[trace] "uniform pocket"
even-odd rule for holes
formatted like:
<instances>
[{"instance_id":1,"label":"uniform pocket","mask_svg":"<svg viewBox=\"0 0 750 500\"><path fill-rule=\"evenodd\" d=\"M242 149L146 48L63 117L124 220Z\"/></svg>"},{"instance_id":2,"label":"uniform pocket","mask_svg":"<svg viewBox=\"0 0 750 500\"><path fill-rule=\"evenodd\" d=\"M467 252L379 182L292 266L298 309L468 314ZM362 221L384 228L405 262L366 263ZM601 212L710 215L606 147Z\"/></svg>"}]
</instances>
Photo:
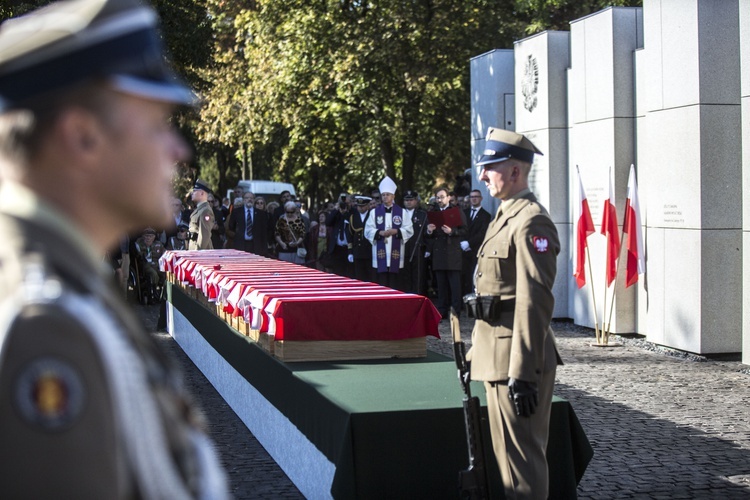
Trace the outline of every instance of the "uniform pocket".
<instances>
[{"instance_id":1,"label":"uniform pocket","mask_svg":"<svg viewBox=\"0 0 750 500\"><path fill-rule=\"evenodd\" d=\"M500 243L484 250L484 256L487 260L488 264L488 268L486 271L491 273L491 279L501 281L506 274L505 270L507 270L507 261L510 251L510 247L507 241L501 241Z\"/></svg>"}]
</instances>

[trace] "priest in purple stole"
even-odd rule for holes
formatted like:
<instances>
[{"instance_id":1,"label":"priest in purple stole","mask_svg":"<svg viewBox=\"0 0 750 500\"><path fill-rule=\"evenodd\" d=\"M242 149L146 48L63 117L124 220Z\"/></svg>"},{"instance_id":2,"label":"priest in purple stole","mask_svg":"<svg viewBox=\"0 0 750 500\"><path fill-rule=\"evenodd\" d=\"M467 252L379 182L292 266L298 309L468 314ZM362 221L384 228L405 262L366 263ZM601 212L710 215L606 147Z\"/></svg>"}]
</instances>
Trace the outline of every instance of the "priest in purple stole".
<instances>
[{"instance_id":1,"label":"priest in purple stole","mask_svg":"<svg viewBox=\"0 0 750 500\"><path fill-rule=\"evenodd\" d=\"M371 210L365 226L365 236L372 244L373 265L378 283L394 289L403 289L401 281L403 273L405 250L405 244L413 234L412 218L403 216L403 209L394 203L396 188L396 183L387 175L381 182L379 187L382 203Z\"/></svg>"}]
</instances>

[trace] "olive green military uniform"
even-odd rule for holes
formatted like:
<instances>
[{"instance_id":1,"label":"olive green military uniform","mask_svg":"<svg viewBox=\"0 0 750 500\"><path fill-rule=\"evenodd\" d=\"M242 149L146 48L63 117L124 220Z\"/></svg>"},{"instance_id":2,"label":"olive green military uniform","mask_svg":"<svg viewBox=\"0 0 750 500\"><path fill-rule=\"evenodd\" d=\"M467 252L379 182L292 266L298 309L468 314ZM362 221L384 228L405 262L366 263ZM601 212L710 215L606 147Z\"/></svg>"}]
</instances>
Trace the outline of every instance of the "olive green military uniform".
<instances>
[{"instance_id":1,"label":"olive green military uniform","mask_svg":"<svg viewBox=\"0 0 750 500\"><path fill-rule=\"evenodd\" d=\"M0 189L0 230L4 243L0 247L0 477L0 490L5 498L169 498L226 497L225 480L214 451L201 428L201 419L181 386L180 377L114 289L110 271L102 267L102 259L91 253L90 244L75 225L49 208L30 191L7 182Z\"/></svg>"},{"instance_id":2,"label":"olive green military uniform","mask_svg":"<svg viewBox=\"0 0 750 500\"><path fill-rule=\"evenodd\" d=\"M513 492L516 498L537 498L540 491L547 493L548 474L545 454L556 365L561 364L550 325L554 302L552 290L556 272L556 260L560 245L556 229L546 209L539 204L533 194L527 189L502 203L494 220L490 223L483 242L479 249L475 280L477 294L499 296L506 305L498 321L477 320L472 335L472 347L467 356L471 361L471 379L485 381L493 444L507 494ZM509 378L537 383L539 404L531 417L518 417L508 394L507 382Z\"/></svg>"},{"instance_id":3,"label":"olive green military uniform","mask_svg":"<svg viewBox=\"0 0 750 500\"><path fill-rule=\"evenodd\" d=\"M189 246L189 250L198 250L213 249L211 237L211 231L215 223L215 219L213 210L207 201L199 203L191 215L189 226L189 231L191 235ZM197 239L193 239L192 234L197 234Z\"/></svg>"}]
</instances>

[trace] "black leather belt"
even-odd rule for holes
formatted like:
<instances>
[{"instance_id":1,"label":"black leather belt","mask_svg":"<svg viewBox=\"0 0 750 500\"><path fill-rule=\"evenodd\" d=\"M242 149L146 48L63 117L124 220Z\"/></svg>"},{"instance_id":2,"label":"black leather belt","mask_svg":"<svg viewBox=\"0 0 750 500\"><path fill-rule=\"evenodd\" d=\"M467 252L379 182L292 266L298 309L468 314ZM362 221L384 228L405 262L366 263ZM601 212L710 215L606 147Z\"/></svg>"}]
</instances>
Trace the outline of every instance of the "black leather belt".
<instances>
[{"instance_id":1,"label":"black leather belt","mask_svg":"<svg viewBox=\"0 0 750 500\"><path fill-rule=\"evenodd\" d=\"M463 299L468 317L491 322L499 320L502 313L513 312L515 309L515 299L510 299L502 300L500 296L486 295L479 295L472 293L464 296Z\"/></svg>"}]
</instances>

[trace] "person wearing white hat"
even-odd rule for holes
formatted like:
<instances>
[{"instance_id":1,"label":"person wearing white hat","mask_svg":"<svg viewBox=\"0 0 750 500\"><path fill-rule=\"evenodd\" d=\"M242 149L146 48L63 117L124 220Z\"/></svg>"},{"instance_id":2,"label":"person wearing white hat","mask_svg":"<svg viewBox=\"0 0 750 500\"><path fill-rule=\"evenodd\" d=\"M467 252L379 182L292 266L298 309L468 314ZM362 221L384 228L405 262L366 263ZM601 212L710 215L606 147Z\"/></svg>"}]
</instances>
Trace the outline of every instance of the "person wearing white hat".
<instances>
[{"instance_id":1,"label":"person wearing white hat","mask_svg":"<svg viewBox=\"0 0 750 500\"><path fill-rule=\"evenodd\" d=\"M403 289L402 274L405 258L405 243L413 236L413 225L410 217L404 217L403 209L394 203L397 186L391 178L387 176L381 181L379 187L382 203L371 210L365 226L365 236L372 244L372 264L379 284L395 289Z\"/></svg>"},{"instance_id":2,"label":"person wearing white hat","mask_svg":"<svg viewBox=\"0 0 750 500\"><path fill-rule=\"evenodd\" d=\"M5 237L0 253L0 487L4 498L227 498L226 478L204 428L202 416L185 390L180 374L113 287L111 271L102 268L102 255L117 244L122 233L149 226L164 227L173 222L170 207L175 163L188 160L191 151L169 121L175 106L193 103L192 91L174 77L161 45L155 11L139 0L63 0L0 25L0 231Z\"/></svg>"}]
</instances>

